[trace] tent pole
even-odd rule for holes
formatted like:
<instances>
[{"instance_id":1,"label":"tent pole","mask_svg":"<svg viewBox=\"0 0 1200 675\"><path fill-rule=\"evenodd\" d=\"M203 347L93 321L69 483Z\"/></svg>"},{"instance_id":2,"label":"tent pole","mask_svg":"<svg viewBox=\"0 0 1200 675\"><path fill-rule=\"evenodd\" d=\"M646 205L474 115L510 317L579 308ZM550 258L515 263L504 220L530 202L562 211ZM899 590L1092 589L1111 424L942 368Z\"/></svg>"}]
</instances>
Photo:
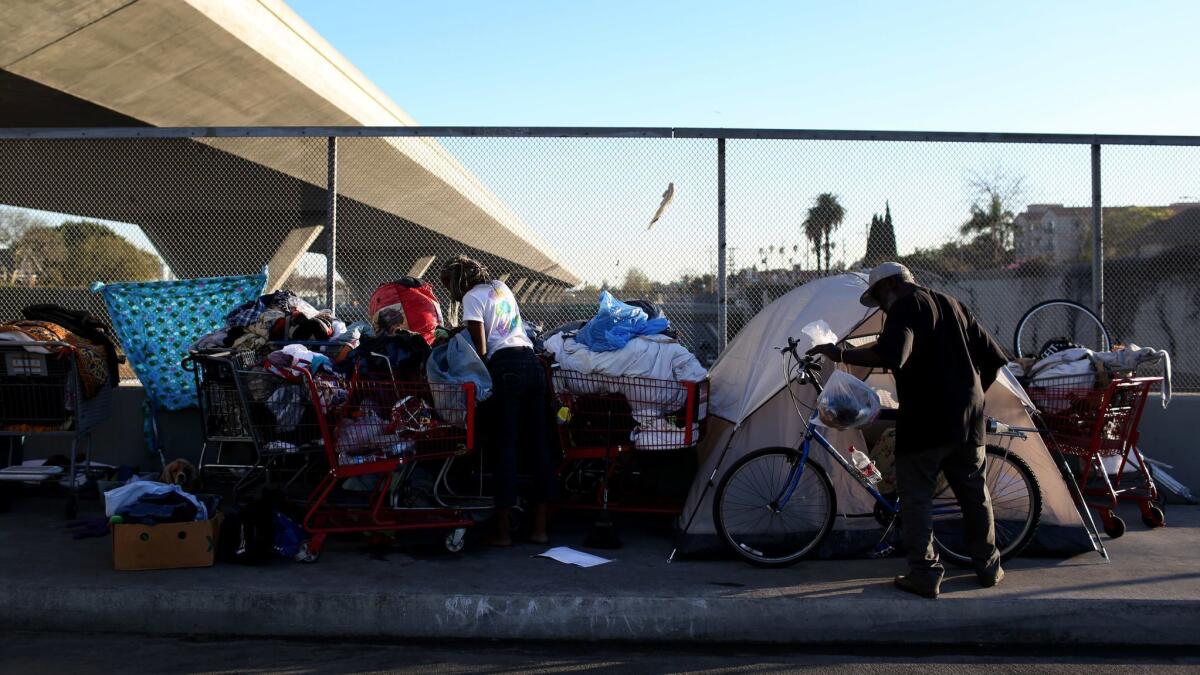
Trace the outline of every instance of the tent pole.
<instances>
[{"instance_id":1,"label":"tent pole","mask_svg":"<svg viewBox=\"0 0 1200 675\"><path fill-rule=\"evenodd\" d=\"M735 436L739 429L735 427L726 443L708 480L706 480L704 487L698 498L695 506L685 525L680 530L680 537L684 536L690 530L696 516L699 511L708 492L712 487L719 471L724 464L725 458ZM678 543L668 558L668 562L674 562L678 549Z\"/></svg>"}]
</instances>

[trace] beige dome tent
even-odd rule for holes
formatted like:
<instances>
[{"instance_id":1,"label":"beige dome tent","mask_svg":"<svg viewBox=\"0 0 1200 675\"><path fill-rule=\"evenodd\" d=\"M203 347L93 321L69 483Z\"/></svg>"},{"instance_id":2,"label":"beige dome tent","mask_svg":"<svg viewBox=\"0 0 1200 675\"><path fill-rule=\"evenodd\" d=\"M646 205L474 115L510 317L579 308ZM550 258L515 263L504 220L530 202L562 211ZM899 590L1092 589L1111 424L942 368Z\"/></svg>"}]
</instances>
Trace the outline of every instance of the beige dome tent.
<instances>
[{"instance_id":1,"label":"beige dome tent","mask_svg":"<svg viewBox=\"0 0 1200 675\"><path fill-rule=\"evenodd\" d=\"M858 301L866 286L865 275L849 273L816 280L792 290L763 309L740 331L710 371L710 406L707 432L698 449L701 467L691 488L681 519L678 553L720 552L722 546L713 527L712 500L716 485L728 467L750 451L771 446L797 447L805 429L787 390L788 383L779 349L791 336L801 340L801 350L812 346L800 330L814 321L824 320L837 336L853 345L869 343L882 328L883 313L863 307ZM1037 434L1012 441L1012 450L1031 467L1042 489L1042 513L1035 538L1027 552L1069 555L1098 549L1099 541L1086 510L1081 514L1069 486L1050 452ZM816 555L824 558L867 554L884 534L872 514L876 501L823 451L818 449L810 455L825 468L835 488L838 514L833 529ZM1005 369L986 395L986 414L1013 427L1034 427L1029 412L1034 409L1021 386ZM877 444L881 429L869 427L847 431L827 430L830 442L842 451L852 445L865 451ZM879 390L895 391L892 375L855 368L853 372ZM813 405L817 393L811 386L791 385L803 403ZM833 371L827 363L824 378Z\"/></svg>"}]
</instances>

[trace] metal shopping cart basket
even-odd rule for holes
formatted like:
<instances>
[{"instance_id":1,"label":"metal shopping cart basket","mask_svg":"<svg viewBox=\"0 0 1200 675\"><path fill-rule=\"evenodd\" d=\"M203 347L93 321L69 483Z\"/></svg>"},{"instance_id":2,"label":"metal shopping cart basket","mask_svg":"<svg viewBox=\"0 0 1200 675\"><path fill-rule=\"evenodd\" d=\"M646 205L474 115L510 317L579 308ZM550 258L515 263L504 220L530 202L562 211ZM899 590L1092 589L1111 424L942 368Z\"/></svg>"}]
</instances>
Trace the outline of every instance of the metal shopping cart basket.
<instances>
[{"instance_id":1,"label":"metal shopping cart basket","mask_svg":"<svg viewBox=\"0 0 1200 675\"><path fill-rule=\"evenodd\" d=\"M0 437L23 437L31 435L63 436L72 439L67 468L10 466L0 471L0 482L43 482L60 479L68 488L66 514L68 518L76 517L78 509L78 490L88 477L91 466L91 430L110 415L114 387L105 381L91 397L85 395L78 369L79 354L74 346L66 342L7 341L0 344ZM81 466L76 459L82 447L85 461Z\"/></svg>"},{"instance_id":2,"label":"metal shopping cart basket","mask_svg":"<svg viewBox=\"0 0 1200 675\"><path fill-rule=\"evenodd\" d=\"M199 469L207 478L214 478L223 473L235 475L234 493L239 492L261 480L287 490L325 461L323 443L317 435L301 436L264 432L276 418L272 413L273 405L277 411L287 406L281 399L272 403L271 396L285 386L278 375L270 373L261 365L271 346L256 351L236 350L192 351L183 362L182 367L194 374L203 440ZM298 383L288 385L295 390Z\"/></svg>"},{"instance_id":3,"label":"metal shopping cart basket","mask_svg":"<svg viewBox=\"0 0 1200 675\"><path fill-rule=\"evenodd\" d=\"M259 447L304 447L316 443L324 450L327 470L306 501L303 526L312 536L308 552L317 556L330 534L445 530L445 546L451 553L463 550L466 530L476 522L474 516L491 508L490 498L457 494L449 487L447 479L453 460L475 452L475 390L473 384L437 384L358 376L347 378L311 374L301 368L288 376L240 370L238 374L248 398L248 420Z\"/></svg>"},{"instance_id":4,"label":"metal shopping cart basket","mask_svg":"<svg viewBox=\"0 0 1200 675\"><path fill-rule=\"evenodd\" d=\"M1106 533L1114 539L1125 532L1125 523L1115 512L1120 500L1135 501L1140 508L1143 520L1149 527L1162 527L1165 523L1156 486L1146 463L1137 446L1139 425L1149 392L1163 380L1159 377L1129 377L1109 379L1090 374L1033 381L1026 388L1039 413L1051 440L1062 453L1081 458L1081 483L1085 495L1103 499L1087 502L1101 517ZM1120 456L1119 467L1111 480L1102 459ZM1130 480L1125 473L1130 465L1136 467L1136 476ZM1090 486L1089 478L1100 486Z\"/></svg>"},{"instance_id":5,"label":"metal shopping cart basket","mask_svg":"<svg viewBox=\"0 0 1200 675\"><path fill-rule=\"evenodd\" d=\"M615 377L552 368L550 375L556 400L558 429L564 459L559 471L564 494L564 505L569 507L654 514L677 515L682 511L684 497L696 469L695 446L703 436L707 416L709 383L705 381L675 381L636 377Z\"/></svg>"}]
</instances>

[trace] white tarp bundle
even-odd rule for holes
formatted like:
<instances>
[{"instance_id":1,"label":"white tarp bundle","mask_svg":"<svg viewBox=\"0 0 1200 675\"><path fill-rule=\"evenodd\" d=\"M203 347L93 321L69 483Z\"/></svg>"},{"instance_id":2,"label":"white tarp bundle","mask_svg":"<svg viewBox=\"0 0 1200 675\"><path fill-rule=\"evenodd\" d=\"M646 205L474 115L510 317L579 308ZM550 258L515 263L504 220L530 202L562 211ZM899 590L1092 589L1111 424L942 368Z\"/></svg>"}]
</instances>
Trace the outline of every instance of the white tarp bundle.
<instances>
[{"instance_id":1,"label":"white tarp bundle","mask_svg":"<svg viewBox=\"0 0 1200 675\"><path fill-rule=\"evenodd\" d=\"M865 275L849 273L814 281L794 289L763 309L742 329L710 371L710 416L707 432L699 447L701 468L689 494L680 523L680 551L684 553L716 550L719 546L712 518L712 499L715 486L729 466L746 454L763 447L797 447L805 429L786 389L788 385L779 347L786 346L789 336L801 339L800 352L812 346L801 329L821 319L843 340L876 335L882 328L884 314L862 306L858 300L866 286ZM1043 501L1041 519L1033 548L1048 552L1073 553L1093 550L1093 543L1069 490L1047 447L1037 435L1030 435L1026 440L1014 440L1011 449L1031 466L1041 486ZM836 556L862 554L879 540L879 525L873 518L860 516L872 512L875 500L820 449L810 455L825 468L835 487L839 517L819 555ZM1015 427L1034 427L1028 411L1033 408L1020 384L1003 368L996 384L987 391L986 414ZM830 430L826 437L838 448L856 447L867 449L862 430ZM817 395L814 388L791 384L803 403L812 405ZM876 388L894 387L890 376L875 374L868 380ZM833 372L830 364L826 364L825 379Z\"/></svg>"}]
</instances>

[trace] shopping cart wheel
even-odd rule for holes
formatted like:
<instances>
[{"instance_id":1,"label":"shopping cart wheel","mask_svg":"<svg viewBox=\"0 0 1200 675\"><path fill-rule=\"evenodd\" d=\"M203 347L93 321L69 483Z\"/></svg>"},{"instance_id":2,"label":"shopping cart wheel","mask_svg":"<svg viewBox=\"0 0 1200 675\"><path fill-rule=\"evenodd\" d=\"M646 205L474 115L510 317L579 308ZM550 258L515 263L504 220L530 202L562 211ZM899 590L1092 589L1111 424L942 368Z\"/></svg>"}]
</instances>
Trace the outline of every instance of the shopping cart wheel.
<instances>
[{"instance_id":1,"label":"shopping cart wheel","mask_svg":"<svg viewBox=\"0 0 1200 675\"><path fill-rule=\"evenodd\" d=\"M466 528L457 528L446 535L445 542L445 547L449 553L460 553L465 547L465 542Z\"/></svg>"},{"instance_id":2,"label":"shopping cart wheel","mask_svg":"<svg viewBox=\"0 0 1200 675\"><path fill-rule=\"evenodd\" d=\"M77 518L78 512L78 504L77 495L71 494L67 497L65 509L65 517L69 520L73 520Z\"/></svg>"},{"instance_id":3,"label":"shopping cart wheel","mask_svg":"<svg viewBox=\"0 0 1200 675\"><path fill-rule=\"evenodd\" d=\"M1145 525L1151 528L1157 528L1165 526L1165 515L1162 509L1158 506L1151 502L1145 502L1142 508L1142 519Z\"/></svg>"},{"instance_id":4,"label":"shopping cart wheel","mask_svg":"<svg viewBox=\"0 0 1200 675\"><path fill-rule=\"evenodd\" d=\"M308 542L301 544L299 553L295 556L294 561L302 563L314 563L318 560L320 555L319 551L313 551Z\"/></svg>"},{"instance_id":5,"label":"shopping cart wheel","mask_svg":"<svg viewBox=\"0 0 1200 675\"><path fill-rule=\"evenodd\" d=\"M1109 538L1115 539L1120 537L1126 532L1126 524L1120 517L1110 511L1103 517L1104 529Z\"/></svg>"}]
</instances>

